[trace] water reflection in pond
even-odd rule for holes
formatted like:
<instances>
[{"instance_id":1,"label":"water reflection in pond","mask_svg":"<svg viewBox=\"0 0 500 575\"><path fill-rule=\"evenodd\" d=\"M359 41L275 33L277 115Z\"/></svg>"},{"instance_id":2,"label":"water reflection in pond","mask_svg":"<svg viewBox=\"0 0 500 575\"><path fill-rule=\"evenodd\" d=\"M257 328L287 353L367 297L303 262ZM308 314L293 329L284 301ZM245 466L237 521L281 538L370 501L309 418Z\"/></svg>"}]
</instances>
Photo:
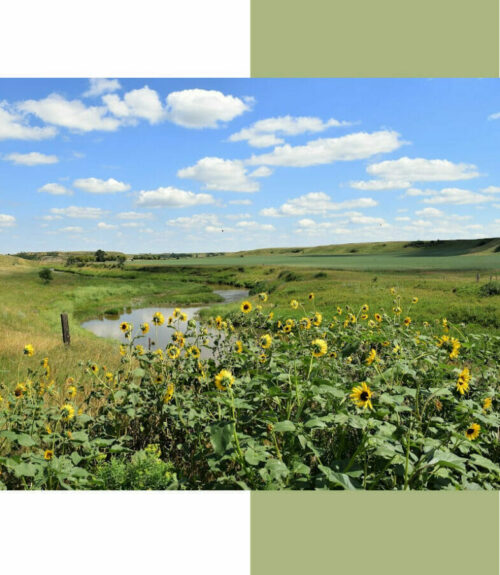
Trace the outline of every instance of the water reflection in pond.
<instances>
[{"instance_id":1,"label":"water reflection in pond","mask_svg":"<svg viewBox=\"0 0 500 575\"><path fill-rule=\"evenodd\" d=\"M150 331L147 336L140 338L137 342L148 348L148 338L152 340L151 349L164 348L171 343L173 331L162 326L157 331L157 337L155 331L152 321L154 313L159 311L164 315L166 323L166 319L173 314L175 307L148 307L146 308L134 309L126 308L123 313L92 320L82 323L82 327L90 331L99 337L112 338L122 343L127 343L125 336L120 330L120 324L125 321L134 325L134 334L138 332L141 323L149 323L150 327ZM213 292L223 297L225 303L231 303L239 301L248 296L248 290L216 290ZM196 316L199 311L208 306L202 306L198 307L181 307L182 311L187 315L187 321L179 323L179 328L184 332L187 328L187 322L191 319Z\"/></svg>"}]
</instances>

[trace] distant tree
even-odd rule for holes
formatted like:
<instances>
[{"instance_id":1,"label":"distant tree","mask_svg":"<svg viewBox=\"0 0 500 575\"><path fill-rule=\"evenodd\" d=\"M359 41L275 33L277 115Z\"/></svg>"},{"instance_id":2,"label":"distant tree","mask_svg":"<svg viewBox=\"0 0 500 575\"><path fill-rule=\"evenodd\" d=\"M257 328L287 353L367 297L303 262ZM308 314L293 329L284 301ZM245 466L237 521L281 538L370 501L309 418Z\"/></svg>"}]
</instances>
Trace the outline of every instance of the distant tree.
<instances>
[{"instance_id":1,"label":"distant tree","mask_svg":"<svg viewBox=\"0 0 500 575\"><path fill-rule=\"evenodd\" d=\"M121 268L125 267L124 266L125 260L126 262L126 257L123 255L118 255L116 259L117 259L118 266Z\"/></svg>"},{"instance_id":2,"label":"distant tree","mask_svg":"<svg viewBox=\"0 0 500 575\"><path fill-rule=\"evenodd\" d=\"M106 259L106 252L100 249L96 251L94 255L95 257L95 261L98 262L104 262Z\"/></svg>"},{"instance_id":3,"label":"distant tree","mask_svg":"<svg viewBox=\"0 0 500 575\"><path fill-rule=\"evenodd\" d=\"M42 281L46 284L50 283L53 279L53 274L51 269L49 268L42 268L39 272L39 276Z\"/></svg>"}]
</instances>

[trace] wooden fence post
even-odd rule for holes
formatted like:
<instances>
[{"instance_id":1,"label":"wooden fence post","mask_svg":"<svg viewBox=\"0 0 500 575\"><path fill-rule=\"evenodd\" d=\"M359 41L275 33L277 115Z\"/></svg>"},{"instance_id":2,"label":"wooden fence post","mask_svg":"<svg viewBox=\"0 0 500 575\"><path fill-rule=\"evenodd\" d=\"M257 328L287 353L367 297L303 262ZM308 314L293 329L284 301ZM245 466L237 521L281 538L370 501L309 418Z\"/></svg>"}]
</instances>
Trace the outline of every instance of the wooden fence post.
<instances>
[{"instance_id":1,"label":"wooden fence post","mask_svg":"<svg viewBox=\"0 0 500 575\"><path fill-rule=\"evenodd\" d=\"M66 313L62 313L60 317L61 317L61 321L62 333L63 343L69 345L70 343L70 336L69 325L68 316Z\"/></svg>"}]
</instances>

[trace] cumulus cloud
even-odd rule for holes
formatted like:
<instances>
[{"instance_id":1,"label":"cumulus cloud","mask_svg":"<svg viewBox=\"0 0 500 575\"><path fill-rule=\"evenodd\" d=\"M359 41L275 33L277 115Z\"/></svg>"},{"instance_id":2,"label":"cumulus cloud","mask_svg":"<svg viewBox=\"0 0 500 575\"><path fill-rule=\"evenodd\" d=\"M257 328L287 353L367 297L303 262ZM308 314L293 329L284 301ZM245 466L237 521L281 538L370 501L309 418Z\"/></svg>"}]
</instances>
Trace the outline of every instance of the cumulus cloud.
<instances>
[{"instance_id":1,"label":"cumulus cloud","mask_svg":"<svg viewBox=\"0 0 500 575\"><path fill-rule=\"evenodd\" d=\"M107 107L103 106L91 106L87 107L81 100L68 100L58 94L54 93L41 100L28 100L18 103L17 107L21 112L34 115L46 123L81 132L88 132L96 130L101 131L114 131L118 129L120 125L120 120L109 115Z\"/></svg>"},{"instance_id":2,"label":"cumulus cloud","mask_svg":"<svg viewBox=\"0 0 500 575\"><path fill-rule=\"evenodd\" d=\"M53 164L58 163L59 159L56 155L46 155L42 153L34 152L29 153L11 153L4 156L3 159L17 165L31 166Z\"/></svg>"},{"instance_id":3,"label":"cumulus cloud","mask_svg":"<svg viewBox=\"0 0 500 575\"><path fill-rule=\"evenodd\" d=\"M59 230L60 232L69 233L73 233L78 234L83 232L84 231L82 227L78 226L66 226L68 227L60 228Z\"/></svg>"},{"instance_id":4,"label":"cumulus cloud","mask_svg":"<svg viewBox=\"0 0 500 575\"><path fill-rule=\"evenodd\" d=\"M121 85L119 81L115 79L95 78L91 78L89 81L89 89L82 95L85 97L97 97L107 93L114 92L121 89Z\"/></svg>"},{"instance_id":5,"label":"cumulus cloud","mask_svg":"<svg viewBox=\"0 0 500 575\"><path fill-rule=\"evenodd\" d=\"M165 118L165 112L157 92L146 86L140 89L136 89L126 93L123 98L115 94L109 94L102 97L103 101L111 113L115 116L125 119L134 119L139 118L147 120L152 124L158 123Z\"/></svg>"},{"instance_id":6,"label":"cumulus cloud","mask_svg":"<svg viewBox=\"0 0 500 575\"><path fill-rule=\"evenodd\" d=\"M376 206L378 203L371 198L360 198L338 202L334 202L330 196L323 192L313 192L288 200L278 208L265 208L261 210L260 214L268 217L296 216L308 214L324 214L331 211L346 209L364 208Z\"/></svg>"},{"instance_id":7,"label":"cumulus cloud","mask_svg":"<svg viewBox=\"0 0 500 575\"><path fill-rule=\"evenodd\" d=\"M39 127L30 125L24 116L12 110L7 109L7 102L0 102L0 140L14 139L21 140L28 140L35 141L54 137L57 133L56 128L49 126Z\"/></svg>"},{"instance_id":8,"label":"cumulus cloud","mask_svg":"<svg viewBox=\"0 0 500 575\"><path fill-rule=\"evenodd\" d=\"M336 138L326 138L313 140L304 145L297 146L285 145L276 147L272 152L266 154L254 155L246 162L250 165L266 165L300 167L305 167L343 161L350 161L368 158L376 154L392 152L403 145L398 133L393 131L379 131L374 133L359 132Z\"/></svg>"},{"instance_id":9,"label":"cumulus cloud","mask_svg":"<svg viewBox=\"0 0 500 575\"><path fill-rule=\"evenodd\" d=\"M60 184L56 183L48 183L39 188L38 187L38 192L47 193L54 195L72 195L73 191Z\"/></svg>"},{"instance_id":10,"label":"cumulus cloud","mask_svg":"<svg viewBox=\"0 0 500 575\"><path fill-rule=\"evenodd\" d=\"M91 177L89 178L78 179L73 182L73 186L86 192L96 194L100 194L124 192L130 190L130 185L116 180L112 178L105 180Z\"/></svg>"},{"instance_id":11,"label":"cumulus cloud","mask_svg":"<svg viewBox=\"0 0 500 575\"><path fill-rule=\"evenodd\" d=\"M456 188L446 188L438 191L430 190L424 191L421 195L425 196L422 202L429 204L453 204L457 205L478 204L490 202L495 200L494 194L484 194L464 189Z\"/></svg>"},{"instance_id":12,"label":"cumulus cloud","mask_svg":"<svg viewBox=\"0 0 500 575\"><path fill-rule=\"evenodd\" d=\"M13 227L16 223L16 219L14 216L5 214L0 214L0 228Z\"/></svg>"},{"instance_id":13,"label":"cumulus cloud","mask_svg":"<svg viewBox=\"0 0 500 575\"><path fill-rule=\"evenodd\" d=\"M397 160L388 160L369 165L366 172L377 179L365 181L355 181L350 183L351 188L366 190L380 190L409 188L415 182L446 181L454 181L475 178L480 175L475 164L457 163L446 160L402 157Z\"/></svg>"},{"instance_id":14,"label":"cumulus cloud","mask_svg":"<svg viewBox=\"0 0 500 575\"><path fill-rule=\"evenodd\" d=\"M127 212L122 212L118 213L116 217L119 219L128 220L134 220L151 219L152 217L152 213L148 212L140 212L131 211Z\"/></svg>"},{"instance_id":15,"label":"cumulus cloud","mask_svg":"<svg viewBox=\"0 0 500 575\"><path fill-rule=\"evenodd\" d=\"M254 231L274 231L275 227L270 224L262 224L252 220L244 220L237 223L235 227L240 228L247 230Z\"/></svg>"},{"instance_id":16,"label":"cumulus cloud","mask_svg":"<svg viewBox=\"0 0 500 575\"><path fill-rule=\"evenodd\" d=\"M243 141L247 141L249 145L260 148L274 146L284 143L284 139L279 136L293 136L305 133L316 133L324 131L329 128L350 125L350 122L340 122L333 118L323 122L320 118L314 117L293 117L289 115L286 116L269 118L260 120L251 125L230 136L229 140L233 142Z\"/></svg>"},{"instance_id":17,"label":"cumulus cloud","mask_svg":"<svg viewBox=\"0 0 500 575\"><path fill-rule=\"evenodd\" d=\"M161 187L155 190L144 191L140 191L138 196L137 205L153 207L169 207L180 208L201 205L214 204L215 201L212 195L204 193L196 193L179 189L170 186L168 187Z\"/></svg>"},{"instance_id":18,"label":"cumulus cloud","mask_svg":"<svg viewBox=\"0 0 500 575\"><path fill-rule=\"evenodd\" d=\"M65 208L53 208L49 211L53 214L70 218L80 219L99 219L108 212L106 212L100 208L87 207L70 206Z\"/></svg>"},{"instance_id":19,"label":"cumulus cloud","mask_svg":"<svg viewBox=\"0 0 500 575\"><path fill-rule=\"evenodd\" d=\"M109 230L117 229L118 226L104 222L99 222L97 225L98 229Z\"/></svg>"},{"instance_id":20,"label":"cumulus cloud","mask_svg":"<svg viewBox=\"0 0 500 575\"><path fill-rule=\"evenodd\" d=\"M202 229L208 226L213 226L221 228L222 224L216 214L193 214L195 215L175 218L167 221L167 225L187 229Z\"/></svg>"},{"instance_id":21,"label":"cumulus cloud","mask_svg":"<svg viewBox=\"0 0 500 575\"><path fill-rule=\"evenodd\" d=\"M220 123L229 122L251 108L249 99L244 100L231 95L226 95L219 91L199 89L190 89L172 92L166 97L167 114L169 121L184 127L197 129L206 128L218 128Z\"/></svg>"},{"instance_id":22,"label":"cumulus cloud","mask_svg":"<svg viewBox=\"0 0 500 575\"><path fill-rule=\"evenodd\" d=\"M182 169L177 172L178 177L193 179L202 183L205 189L211 190L241 192L255 192L259 190L259 183L252 179L243 162L239 160L226 160L216 157L205 157L200 160L193 166ZM270 174L261 172L259 177L264 177Z\"/></svg>"}]
</instances>

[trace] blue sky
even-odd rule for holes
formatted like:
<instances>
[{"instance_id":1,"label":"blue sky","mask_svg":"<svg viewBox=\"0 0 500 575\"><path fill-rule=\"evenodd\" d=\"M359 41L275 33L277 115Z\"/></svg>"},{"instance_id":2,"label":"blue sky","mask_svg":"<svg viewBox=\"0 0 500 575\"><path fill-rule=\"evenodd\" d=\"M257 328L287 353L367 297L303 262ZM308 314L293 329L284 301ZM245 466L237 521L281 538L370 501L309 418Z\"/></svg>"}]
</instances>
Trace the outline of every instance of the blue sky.
<instances>
[{"instance_id":1,"label":"blue sky","mask_svg":"<svg viewBox=\"0 0 500 575\"><path fill-rule=\"evenodd\" d=\"M226 251L274 246L313 245L348 242L488 237L500 235L500 80L313 79L106 79L0 79L0 252L56 250L122 250L127 252Z\"/></svg>"}]
</instances>

